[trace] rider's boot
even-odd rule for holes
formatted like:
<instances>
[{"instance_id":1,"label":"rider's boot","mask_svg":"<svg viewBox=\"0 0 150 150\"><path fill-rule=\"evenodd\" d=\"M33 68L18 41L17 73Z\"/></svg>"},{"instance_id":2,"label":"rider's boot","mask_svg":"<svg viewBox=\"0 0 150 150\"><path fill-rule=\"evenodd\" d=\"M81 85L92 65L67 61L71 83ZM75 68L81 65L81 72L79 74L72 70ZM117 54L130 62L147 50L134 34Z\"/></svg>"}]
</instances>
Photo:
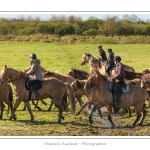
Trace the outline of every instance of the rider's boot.
<instances>
[{"instance_id":1,"label":"rider's boot","mask_svg":"<svg viewBox=\"0 0 150 150\"><path fill-rule=\"evenodd\" d=\"M32 90L34 95L34 99L37 99L39 97L39 93L37 91L35 87L32 87Z\"/></svg>"}]
</instances>

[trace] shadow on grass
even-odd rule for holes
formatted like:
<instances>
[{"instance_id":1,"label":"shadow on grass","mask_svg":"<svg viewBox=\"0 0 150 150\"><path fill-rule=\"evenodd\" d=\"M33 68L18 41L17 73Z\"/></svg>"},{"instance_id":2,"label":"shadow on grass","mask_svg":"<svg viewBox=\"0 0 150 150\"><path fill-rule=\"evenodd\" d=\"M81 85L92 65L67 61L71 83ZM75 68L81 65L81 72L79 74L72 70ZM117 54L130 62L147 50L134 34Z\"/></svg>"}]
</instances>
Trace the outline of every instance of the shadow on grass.
<instances>
[{"instance_id":1,"label":"shadow on grass","mask_svg":"<svg viewBox=\"0 0 150 150\"><path fill-rule=\"evenodd\" d=\"M51 121L39 121L35 120L31 122L32 121L26 120L15 120L17 121L11 120L13 122L18 122L30 125L48 125L46 124L51 125L57 125L64 126L68 125L75 126L81 126L79 127L85 126L89 126L89 124L85 123L83 123L71 121L67 122L69 121L62 121L61 123L57 123L56 121L49 122ZM7 119L3 119L3 121L7 121Z\"/></svg>"}]
</instances>

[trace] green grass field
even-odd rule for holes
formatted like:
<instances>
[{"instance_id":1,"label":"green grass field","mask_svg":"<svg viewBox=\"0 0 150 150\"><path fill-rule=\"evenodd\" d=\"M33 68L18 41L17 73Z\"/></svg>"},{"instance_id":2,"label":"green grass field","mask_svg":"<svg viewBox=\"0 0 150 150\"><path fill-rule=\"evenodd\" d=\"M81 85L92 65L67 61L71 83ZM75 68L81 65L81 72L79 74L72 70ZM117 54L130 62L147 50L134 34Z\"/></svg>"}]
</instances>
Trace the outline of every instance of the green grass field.
<instances>
[{"instance_id":1,"label":"green grass field","mask_svg":"<svg viewBox=\"0 0 150 150\"><path fill-rule=\"evenodd\" d=\"M131 136L135 135L146 136L150 135L150 115L148 107L146 108L148 112L144 121L143 126L138 126L132 129L127 128L113 129L106 129L101 127L105 125L100 121L94 119L94 122L92 126L89 125L88 118L88 114L86 109L78 116L76 117L72 115L70 110L63 113L65 120L63 120L61 124L56 124L58 111L54 106L51 112L47 112L48 106L40 105L42 107L43 111L40 112L32 107L33 112L35 119L34 123L29 122L30 118L28 111L22 111L23 103L19 106L16 112L17 117L17 121L7 121L7 119L10 114L7 117L6 108L3 116L3 120L0 121L0 135L3 136L7 135L8 136L18 136L22 135L27 136L87 136ZM38 57L41 61L41 65L50 71L57 71L61 74L66 75L71 68L82 69L89 72L89 66L87 65L81 66L80 64L82 56L85 52L89 53L98 58L98 52L97 47L100 46L96 44L64 45L59 45L44 43L22 43L4 42L0 42L0 70L6 65L15 69L23 70L27 68L30 64L30 60L29 55L32 53L36 53ZM148 44L144 45L140 44L122 45L103 44L103 49L112 48L115 54L116 55L120 55L122 58L122 62L127 65L132 66L136 72L142 72L146 68L150 68L150 45ZM119 126L123 126L128 124L132 124L135 119L135 114L133 111L131 118L127 118L127 113L123 116L114 118L114 122ZM50 105L49 99L44 100ZM78 103L76 110L80 109L79 108ZM123 114L123 109L119 111Z\"/></svg>"}]
</instances>

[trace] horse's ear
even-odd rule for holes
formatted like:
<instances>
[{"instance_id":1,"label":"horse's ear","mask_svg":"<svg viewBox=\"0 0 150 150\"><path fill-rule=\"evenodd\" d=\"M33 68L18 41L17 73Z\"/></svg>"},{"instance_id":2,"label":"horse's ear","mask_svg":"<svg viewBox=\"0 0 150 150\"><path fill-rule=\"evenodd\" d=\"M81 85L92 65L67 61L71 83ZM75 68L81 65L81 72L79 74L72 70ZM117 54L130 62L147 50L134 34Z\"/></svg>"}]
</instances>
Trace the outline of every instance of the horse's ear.
<instances>
[{"instance_id":1,"label":"horse's ear","mask_svg":"<svg viewBox=\"0 0 150 150\"><path fill-rule=\"evenodd\" d=\"M85 54L86 56L86 53Z\"/></svg>"},{"instance_id":2,"label":"horse's ear","mask_svg":"<svg viewBox=\"0 0 150 150\"><path fill-rule=\"evenodd\" d=\"M6 68L7 68L6 64L5 67Z\"/></svg>"}]
</instances>

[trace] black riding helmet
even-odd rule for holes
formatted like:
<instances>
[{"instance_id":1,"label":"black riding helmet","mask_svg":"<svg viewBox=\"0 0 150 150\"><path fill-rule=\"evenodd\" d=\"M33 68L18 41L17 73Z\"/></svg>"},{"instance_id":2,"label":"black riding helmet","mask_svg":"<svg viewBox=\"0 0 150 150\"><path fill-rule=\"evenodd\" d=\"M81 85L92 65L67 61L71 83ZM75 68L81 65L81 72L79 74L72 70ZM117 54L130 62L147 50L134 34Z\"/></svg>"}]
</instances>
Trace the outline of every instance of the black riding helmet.
<instances>
[{"instance_id":1,"label":"black riding helmet","mask_svg":"<svg viewBox=\"0 0 150 150\"><path fill-rule=\"evenodd\" d=\"M107 51L108 52L112 52L112 49L108 48Z\"/></svg>"},{"instance_id":2,"label":"black riding helmet","mask_svg":"<svg viewBox=\"0 0 150 150\"><path fill-rule=\"evenodd\" d=\"M30 58L35 59L36 59L36 54L32 53L31 55L30 53Z\"/></svg>"},{"instance_id":3,"label":"black riding helmet","mask_svg":"<svg viewBox=\"0 0 150 150\"><path fill-rule=\"evenodd\" d=\"M113 60L116 61L120 62L121 61L121 57L119 56L115 56Z\"/></svg>"}]
</instances>

